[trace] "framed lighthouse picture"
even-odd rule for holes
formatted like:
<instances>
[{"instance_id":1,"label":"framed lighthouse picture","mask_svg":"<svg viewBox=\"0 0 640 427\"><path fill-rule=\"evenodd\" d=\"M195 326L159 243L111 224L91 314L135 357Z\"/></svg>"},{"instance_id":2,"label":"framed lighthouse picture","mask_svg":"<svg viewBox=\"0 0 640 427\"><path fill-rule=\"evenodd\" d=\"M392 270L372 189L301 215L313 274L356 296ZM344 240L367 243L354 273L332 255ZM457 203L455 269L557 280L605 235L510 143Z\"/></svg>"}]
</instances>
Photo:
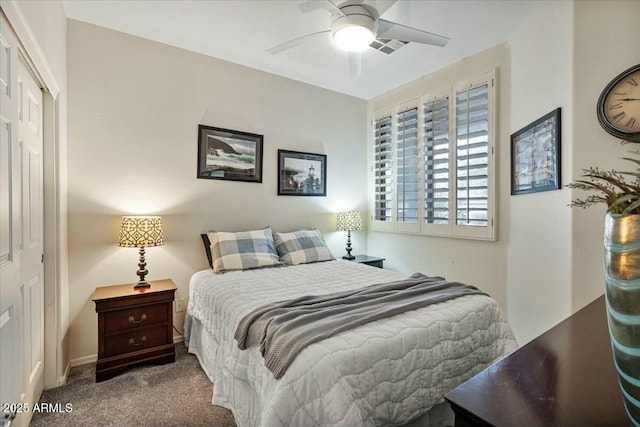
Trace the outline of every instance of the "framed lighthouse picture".
<instances>
[{"instance_id":1,"label":"framed lighthouse picture","mask_svg":"<svg viewBox=\"0 0 640 427\"><path fill-rule=\"evenodd\" d=\"M326 196L326 155L292 151L286 150L278 150L278 195L307 196Z\"/></svg>"}]
</instances>

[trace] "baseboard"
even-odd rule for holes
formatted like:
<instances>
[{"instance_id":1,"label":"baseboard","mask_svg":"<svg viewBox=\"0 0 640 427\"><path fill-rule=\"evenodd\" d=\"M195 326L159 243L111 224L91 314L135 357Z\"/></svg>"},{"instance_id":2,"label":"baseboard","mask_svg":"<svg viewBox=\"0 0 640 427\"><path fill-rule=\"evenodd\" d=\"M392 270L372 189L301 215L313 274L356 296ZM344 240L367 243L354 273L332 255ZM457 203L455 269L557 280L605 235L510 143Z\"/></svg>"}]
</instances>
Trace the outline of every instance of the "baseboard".
<instances>
[{"instance_id":1,"label":"baseboard","mask_svg":"<svg viewBox=\"0 0 640 427\"><path fill-rule=\"evenodd\" d=\"M184 341L184 337L181 335L177 336L174 336L173 339L174 344L180 343Z\"/></svg>"},{"instance_id":2,"label":"baseboard","mask_svg":"<svg viewBox=\"0 0 640 427\"><path fill-rule=\"evenodd\" d=\"M94 363L97 361L97 354L93 354L93 355L86 356L78 358L72 359L70 362L70 366L73 367L79 366L87 364Z\"/></svg>"},{"instance_id":3,"label":"baseboard","mask_svg":"<svg viewBox=\"0 0 640 427\"><path fill-rule=\"evenodd\" d=\"M58 378L57 382L57 386L59 387L63 385L67 382L70 372L71 366L71 361L69 361L66 366L65 370L62 376Z\"/></svg>"}]
</instances>

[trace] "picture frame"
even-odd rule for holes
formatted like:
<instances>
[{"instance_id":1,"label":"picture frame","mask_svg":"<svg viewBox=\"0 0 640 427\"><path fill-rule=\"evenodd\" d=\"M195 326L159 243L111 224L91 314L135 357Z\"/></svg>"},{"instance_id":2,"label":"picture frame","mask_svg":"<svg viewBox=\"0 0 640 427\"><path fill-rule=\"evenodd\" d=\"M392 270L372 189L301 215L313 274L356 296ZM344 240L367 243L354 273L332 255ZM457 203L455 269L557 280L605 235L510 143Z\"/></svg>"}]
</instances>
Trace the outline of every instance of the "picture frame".
<instances>
[{"instance_id":1,"label":"picture frame","mask_svg":"<svg viewBox=\"0 0 640 427\"><path fill-rule=\"evenodd\" d=\"M278 195L293 196L318 196L322 197L326 196L326 168L327 156L323 154L318 154L285 150L278 149Z\"/></svg>"},{"instance_id":2,"label":"picture frame","mask_svg":"<svg viewBox=\"0 0 640 427\"><path fill-rule=\"evenodd\" d=\"M263 159L263 135L203 125L198 125L198 150L197 179L211 179L262 183Z\"/></svg>"},{"instance_id":3,"label":"picture frame","mask_svg":"<svg viewBox=\"0 0 640 427\"><path fill-rule=\"evenodd\" d=\"M561 189L561 108L557 108L511 135L511 195L515 195Z\"/></svg>"}]
</instances>

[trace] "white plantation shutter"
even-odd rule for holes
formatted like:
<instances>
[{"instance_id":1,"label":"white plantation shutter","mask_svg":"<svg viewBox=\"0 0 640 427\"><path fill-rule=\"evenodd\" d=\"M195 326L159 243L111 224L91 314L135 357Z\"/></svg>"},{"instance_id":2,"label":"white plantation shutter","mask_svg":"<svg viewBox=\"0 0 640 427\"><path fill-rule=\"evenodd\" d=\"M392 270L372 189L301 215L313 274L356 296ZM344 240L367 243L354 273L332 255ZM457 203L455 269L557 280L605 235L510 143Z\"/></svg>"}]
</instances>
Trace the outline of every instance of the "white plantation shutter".
<instances>
[{"instance_id":1,"label":"white plantation shutter","mask_svg":"<svg viewBox=\"0 0 640 427\"><path fill-rule=\"evenodd\" d=\"M373 218L375 221L392 222L392 205L393 183L392 176L393 172L392 167L392 123L391 114L374 121L374 143L373 152L374 192L374 214Z\"/></svg>"},{"instance_id":2,"label":"white plantation shutter","mask_svg":"<svg viewBox=\"0 0 640 427\"><path fill-rule=\"evenodd\" d=\"M397 199L396 210L396 221L400 223L418 223L419 212L418 165L418 108L414 107L396 114L396 195Z\"/></svg>"},{"instance_id":3,"label":"white plantation shutter","mask_svg":"<svg viewBox=\"0 0 640 427\"><path fill-rule=\"evenodd\" d=\"M449 120L449 96L440 98L431 100L423 104L423 116L424 121L423 132L424 158L424 224L449 224L450 194L450 140L449 135L450 131Z\"/></svg>"},{"instance_id":4,"label":"white plantation shutter","mask_svg":"<svg viewBox=\"0 0 640 427\"><path fill-rule=\"evenodd\" d=\"M374 123L373 163L372 168L375 178L372 224L376 230L414 233L461 238L495 240L494 162L494 71L490 71L454 86L447 87L423 97L402 103L376 113Z\"/></svg>"},{"instance_id":5,"label":"white plantation shutter","mask_svg":"<svg viewBox=\"0 0 640 427\"><path fill-rule=\"evenodd\" d=\"M456 200L456 221L457 225L488 226L489 196L488 170L489 164L489 114L488 83L479 86L456 92L456 182L457 189Z\"/></svg>"}]
</instances>

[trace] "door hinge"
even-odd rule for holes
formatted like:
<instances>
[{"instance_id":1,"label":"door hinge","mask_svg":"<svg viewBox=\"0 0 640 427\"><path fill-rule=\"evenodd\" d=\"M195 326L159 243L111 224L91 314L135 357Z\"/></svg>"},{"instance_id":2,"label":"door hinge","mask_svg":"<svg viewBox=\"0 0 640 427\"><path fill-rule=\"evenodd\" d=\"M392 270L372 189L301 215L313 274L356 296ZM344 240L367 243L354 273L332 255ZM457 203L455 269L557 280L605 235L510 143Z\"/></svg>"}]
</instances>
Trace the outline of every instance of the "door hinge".
<instances>
[{"instance_id":1,"label":"door hinge","mask_svg":"<svg viewBox=\"0 0 640 427\"><path fill-rule=\"evenodd\" d=\"M42 253L41 258L41 263L44 263L44 253Z\"/></svg>"}]
</instances>

